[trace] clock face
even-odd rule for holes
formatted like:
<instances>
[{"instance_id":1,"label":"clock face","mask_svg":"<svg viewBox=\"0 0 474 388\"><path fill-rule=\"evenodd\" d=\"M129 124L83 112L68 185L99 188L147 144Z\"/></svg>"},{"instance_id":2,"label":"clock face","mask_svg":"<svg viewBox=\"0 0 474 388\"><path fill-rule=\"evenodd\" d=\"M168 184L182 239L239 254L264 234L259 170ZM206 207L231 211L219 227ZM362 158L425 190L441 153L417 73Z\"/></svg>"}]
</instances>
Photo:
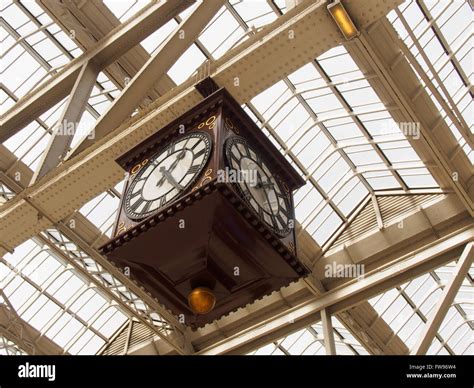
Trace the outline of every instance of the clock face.
<instances>
[{"instance_id":1,"label":"clock face","mask_svg":"<svg viewBox=\"0 0 474 388\"><path fill-rule=\"evenodd\" d=\"M129 185L124 197L124 208L128 217L132 219L141 219L148 216L175 199L186 191L203 170L210 156L212 141L210 135L204 132L197 131L185 135L167 146L151 158L145 166L140 169Z\"/></svg>"},{"instance_id":2,"label":"clock face","mask_svg":"<svg viewBox=\"0 0 474 388\"><path fill-rule=\"evenodd\" d=\"M245 200L268 226L279 236L286 236L290 231L291 209L289 200L279 181L271 171L263 160L259 152L251 148L247 141L243 138L239 136L235 136L226 140L225 147L225 153L226 161L231 170L235 171L236 181L235 185Z\"/></svg>"}]
</instances>

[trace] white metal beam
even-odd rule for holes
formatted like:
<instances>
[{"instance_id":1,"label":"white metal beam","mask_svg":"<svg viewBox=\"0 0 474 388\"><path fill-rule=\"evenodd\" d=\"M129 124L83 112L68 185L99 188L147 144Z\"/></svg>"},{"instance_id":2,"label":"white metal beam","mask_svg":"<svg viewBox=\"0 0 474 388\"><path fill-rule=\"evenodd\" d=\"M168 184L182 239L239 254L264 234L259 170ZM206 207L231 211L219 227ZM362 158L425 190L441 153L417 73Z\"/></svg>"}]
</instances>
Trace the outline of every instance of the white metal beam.
<instances>
[{"instance_id":1,"label":"white metal beam","mask_svg":"<svg viewBox=\"0 0 474 388\"><path fill-rule=\"evenodd\" d=\"M97 43L95 48L83 54L71 62L58 73L29 93L0 117L0 141L3 142L19 131L30 122L49 109L69 94L84 64L89 61L95 63L99 71L103 69L181 12L192 4L194 0L171 1L161 2L154 0L145 10L121 25L118 29L111 32Z\"/></svg>"},{"instance_id":2,"label":"white metal beam","mask_svg":"<svg viewBox=\"0 0 474 388\"><path fill-rule=\"evenodd\" d=\"M401 122L419 124L420 136L406 136L408 140L442 188L452 188L470 213L474 216L474 168L452 133L443 117L420 81L413 68L419 66L403 42L398 36L394 28L386 19L382 18L361 34L359 38L347 45L347 49L362 71L374 73L378 76L367 80L386 106L399 108L389 110L396 122Z\"/></svg>"},{"instance_id":3,"label":"white metal beam","mask_svg":"<svg viewBox=\"0 0 474 388\"><path fill-rule=\"evenodd\" d=\"M32 179L31 184L33 184L61 162L67 151L70 145L81 118L86 108L89 97L93 88L99 72L96 66L92 62L88 61L83 64L70 95L54 129L48 145L43 153L38 167Z\"/></svg>"},{"instance_id":4,"label":"white metal beam","mask_svg":"<svg viewBox=\"0 0 474 388\"><path fill-rule=\"evenodd\" d=\"M448 237L409 257L395 264L379 270L372 274L368 274L365 278L326 293L320 297L308 301L273 316L224 339L200 351L199 354L220 354L229 353L236 354L244 348L249 350L249 344L258 341L274 332L283 333L288 333L308 324L321 320L321 310L326 309L328 313L333 314L343 311L388 289L420 275L434 266L443 264L452 260L452 255L456 253L467 243L474 240L474 229L472 227Z\"/></svg>"},{"instance_id":5,"label":"white metal beam","mask_svg":"<svg viewBox=\"0 0 474 388\"><path fill-rule=\"evenodd\" d=\"M281 324L270 325L258 335L249 336L249 340L229 352L239 354L247 352L276 340L319 320L320 316L319 312L300 318L290 310L319 299L325 291L317 281L324 275L324 267L314 267L312 277L299 281L220 319L214 323L187 334L189 340L197 351L203 351L228 338L233 338L260 323L270 322L282 315ZM375 273L408 257L412 253L420 252L466 229L466 225L473 225L470 217L454 195L449 195L444 198L423 208L424 213L410 214L403 220L406 226L402 229L388 227L384 232L374 229L374 233L361 240L348 243L347 247L355 262L366 263L367 273ZM398 337L394 336L388 325L378 315L368 302L362 302L353 307L355 299L349 298L346 306L343 300L339 301L335 314L331 306L326 309L335 315L372 354L408 354L409 350ZM321 250L305 230L297 227L299 258L310 266L321 261L341 263L347 263L347 257L339 251L331 251L321 258ZM414 270L406 272L402 278L388 280L376 289L372 289L367 297L395 286L445 263L456 259L461 253L462 246L456 247L451 250L444 252L440 257L421 264ZM148 354L155 347L165 354L172 351L160 340L138 345L132 351L141 354ZM347 278L343 284L326 283L326 289L342 288L347 285ZM364 301L364 295L359 295L357 300ZM429 221L425 226L424 217L428 217ZM453 238L449 243L458 244ZM395 236L401 234L402 240ZM392 241L393 245L385 244Z\"/></svg>"},{"instance_id":6,"label":"white metal beam","mask_svg":"<svg viewBox=\"0 0 474 388\"><path fill-rule=\"evenodd\" d=\"M67 216L98 194L118 183L123 177L123 171L113 160L151 135L197 103L202 99L193 86L193 80L189 80L160 98L147 109L72 159L62 164L43 179L3 205L0 210L0 244L8 249L12 249L17 245ZM282 77L309 62L318 55L341 42L343 38L327 12L325 2L307 1L288 12L222 57L215 64L214 78L219 85L226 87L240 103L248 102L253 96L275 83ZM382 4L374 0L368 0L353 6L352 13L361 28L366 27L399 4L402 0L388 0ZM38 211L49 217L38 218ZM240 78L240 84L235 83L236 76ZM288 30L293 30L295 35L289 34ZM33 93L37 98L42 95Z\"/></svg>"},{"instance_id":7,"label":"white metal beam","mask_svg":"<svg viewBox=\"0 0 474 388\"><path fill-rule=\"evenodd\" d=\"M179 58L182 53L192 44L203 29L211 20L216 13L224 4L226 0L215 0L211 2L201 2L186 19L181 22L175 31L160 47L149 59L142 68L126 86L118 98L114 100L107 110L99 119L95 126L93 136L86 135L72 151L69 157L76 155L82 151L95 141L102 138L130 117L130 116L149 91L172 66Z\"/></svg>"},{"instance_id":8,"label":"white metal beam","mask_svg":"<svg viewBox=\"0 0 474 388\"><path fill-rule=\"evenodd\" d=\"M324 347L325 345L326 355L336 355L336 350L334 337L334 333L331 319L331 315L328 313L326 309L322 309L320 313L321 315L321 320L323 329Z\"/></svg>"},{"instance_id":9,"label":"white metal beam","mask_svg":"<svg viewBox=\"0 0 474 388\"><path fill-rule=\"evenodd\" d=\"M63 349L54 342L43 335L20 317L10 303L4 292L0 290L0 333L8 339L16 344L20 348L30 355L36 354L45 355L57 355L66 354ZM1 302L2 298L4 303Z\"/></svg>"},{"instance_id":10,"label":"white metal beam","mask_svg":"<svg viewBox=\"0 0 474 388\"><path fill-rule=\"evenodd\" d=\"M417 355L422 355L426 354L446 315L453 302L455 297L473 262L474 258L474 243L472 242L467 244L455 267L452 277L447 285L444 287L443 292L437 304L426 323L418 341L414 347L411 353Z\"/></svg>"},{"instance_id":11,"label":"white metal beam","mask_svg":"<svg viewBox=\"0 0 474 388\"><path fill-rule=\"evenodd\" d=\"M53 237L46 231L34 237L42 244L46 245L59 256L67 262L112 300L129 316L134 316L168 344L168 346L179 353L192 352L191 348L186 345L183 334L184 330L174 317L144 290L126 276L102 256L87 242L90 229L97 229L80 213L76 213L67 220L74 219L75 229L69 228L70 222L62 221L55 224L55 236ZM33 173L22 161L17 161L16 170L21 180L17 181L2 170L17 158L5 147L0 145L0 182L5 183L14 193L19 193L29 181ZM80 251L74 251L71 244L58 241L58 236L62 236L75 244ZM156 317L156 313L166 320L161 325L152 321L151 316ZM100 242L101 232L97 231L91 241ZM126 295L135 295L132 299ZM174 331L167 330L172 327ZM94 260L92 265L90 259ZM135 299L136 295L140 300Z\"/></svg>"}]
</instances>

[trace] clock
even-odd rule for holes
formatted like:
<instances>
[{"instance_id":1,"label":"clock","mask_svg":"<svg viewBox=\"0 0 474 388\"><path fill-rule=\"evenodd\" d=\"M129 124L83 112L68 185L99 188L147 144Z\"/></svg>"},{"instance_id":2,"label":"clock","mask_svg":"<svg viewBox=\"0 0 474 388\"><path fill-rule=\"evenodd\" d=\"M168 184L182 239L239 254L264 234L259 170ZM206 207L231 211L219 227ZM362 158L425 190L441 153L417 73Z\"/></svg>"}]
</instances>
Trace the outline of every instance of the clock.
<instances>
[{"instance_id":1,"label":"clock","mask_svg":"<svg viewBox=\"0 0 474 388\"><path fill-rule=\"evenodd\" d=\"M290 232L290 227L292 218L289 201L288 191L282 188L283 184L271 171L260 152L258 150L254 150L246 139L240 136L232 136L226 140L224 148L227 165L235 172L235 176L240 178L234 182L235 186L242 196L251 207L267 225L279 236L287 236Z\"/></svg>"},{"instance_id":2,"label":"clock","mask_svg":"<svg viewBox=\"0 0 474 388\"><path fill-rule=\"evenodd\" d=\"M119 157L116 161L124 170L125 182L112 239L100 248L100 252L160 302L182 323L194 329L201 327L297 280L308 273L306 266L298 260L294 216L293 191L304 185L304 180L227 91L216 87L209 81L201 85L206 97L192 108ZM152 117L146 123L151 127L155 125Z\"/></svg>"},{"instance_id":3,"label":"clock","mask_svg":"<svg viewBox=\"0 0 474 388\"><path fill-rule=\"evenodd\" d=\"M178 197L189 188L200 174L208 161L211 152L212 140L209 133L198 131L183 136L167 145L149 159L132 180L125 193L124 208L127 216L134 220L145 218Z\"/></svg>"}]
</instances>

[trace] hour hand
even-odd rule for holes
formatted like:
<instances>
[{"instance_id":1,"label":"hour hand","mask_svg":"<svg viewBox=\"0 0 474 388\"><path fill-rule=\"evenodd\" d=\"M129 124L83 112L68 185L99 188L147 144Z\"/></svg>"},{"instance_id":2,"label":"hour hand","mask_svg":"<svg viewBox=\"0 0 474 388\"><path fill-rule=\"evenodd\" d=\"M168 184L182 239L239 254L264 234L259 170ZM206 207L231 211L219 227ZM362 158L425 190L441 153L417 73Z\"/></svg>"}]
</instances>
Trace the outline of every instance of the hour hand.
<instances>
[{"instance_id":1,"label":"hour hand","mask_svg":"<svg viewBox=\"0 0 474 388\"><path fill-rule=\"evenodd\" d=\"M160 171L166 179L172 186L181 191L182 190L185 188L179 184L172 175L170 171L167 171L165 166L161 166L160 169Z\"/></svg>"},{"instance_id":2,"label":"hour hand","mask_svg":"<svg viewBox=\"0 0 474 388\"><path fill-rule=\"evenodd\" d=\"M255 187L258 189L269 187L273 187L275 185L271 182L265 182L261 181L257 183Z\"/></svg>"}]
</instances>

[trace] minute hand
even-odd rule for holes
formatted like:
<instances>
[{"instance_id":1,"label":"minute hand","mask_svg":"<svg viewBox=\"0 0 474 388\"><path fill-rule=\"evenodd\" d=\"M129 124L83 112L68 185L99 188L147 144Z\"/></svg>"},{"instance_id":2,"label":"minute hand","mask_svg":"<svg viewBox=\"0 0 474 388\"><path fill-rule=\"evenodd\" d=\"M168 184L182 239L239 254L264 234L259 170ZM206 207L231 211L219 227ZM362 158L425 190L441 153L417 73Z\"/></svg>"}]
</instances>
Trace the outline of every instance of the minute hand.
<instances>
[{"instance_id":1,"label":"minute hand","mask_svg":"<svg viewBox=\"0 0 474 388\"><path fill-rule=\"evenodd\" d=\"M168 171L166 172L171 173L177 165L181 159L183 159L186 153L186 149L184 147L183 150L178 154L176 158L170 166ZM161 168L160 166L160 173L161 171L163 175L161 179L157 182L156 187L161 186L162 183L163 185L163 183L166 178L169 182L170 180L164 175L163 171L166 171L166 169L163 165Z\"/></svg>"},{"instance_id":2,"label":"minute hand","mask_svg":"<svg viewBox=\"0 0 474 388\"><path fill-rule=\"evenodd\" d=\"M163 176L167 179L170 184L179 190L183 190L184 188L183 186L178 183L172 175L170 171L171 171L171 169L167 171L165 167L163 165L160 169L160 172L162 172Z\"/></svg>"}]
</instances>

